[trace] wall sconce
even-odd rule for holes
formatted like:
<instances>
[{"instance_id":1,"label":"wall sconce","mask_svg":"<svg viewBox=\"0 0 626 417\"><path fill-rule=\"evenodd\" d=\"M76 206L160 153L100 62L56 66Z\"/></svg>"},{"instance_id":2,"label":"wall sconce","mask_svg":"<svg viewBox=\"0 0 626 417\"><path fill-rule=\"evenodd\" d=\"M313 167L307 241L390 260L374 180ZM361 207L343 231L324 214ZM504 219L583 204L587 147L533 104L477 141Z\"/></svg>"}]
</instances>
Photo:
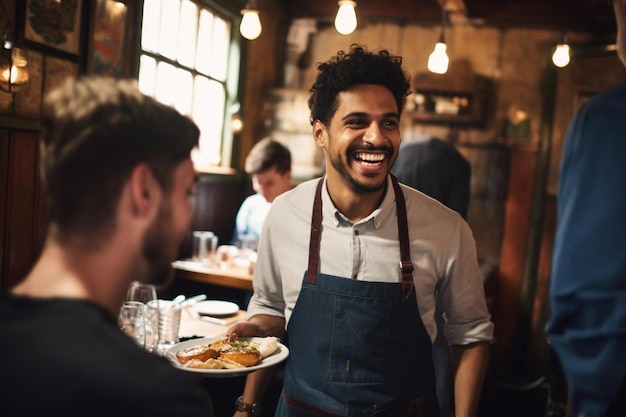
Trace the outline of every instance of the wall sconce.
<instances>
[{"instance_id":1,"label":"wall sconce","mask_svg":"<svg viewBox=\"0 0 626 417\"><path fill-rule=\"evenodd\" d=\"M352 33L357 27L357 19L355 9L356 5L356 1L346 0L338 0L339 9L335 18L335 27L337 31L341 34L346 35Z\"/></svg>"},{"instance_id":2,"label":"wall sconce","mask_svg":"<svg viewBox=\"0 0 626 417\"><path fill-rule=\"evenodd\" d=\"M262 27L259 15L259 11L255 0L250 0L246 5L246 7L241 12L243 16L240 26L240 32L243 37L249 40L253 40L259 37L262 31Z\"/></svg>"},{"instance_id":3,"label":"wall sconce","mask_svg":"<svg viewBox=\"0 0 626 417\"><path fill-rule=\"evenodd\" d=\"M566 67L570 61L570 47L567 41L566 35L564 34L560 43L556 45L554 52L552 56L552 60L554 65L560 68Z\"/></svg>"},{"instance_id":4,"label":"wall sconce","mask_svg":"<svg viewBox=\"0 0 626 417\"><path fill-rule=\"evenodd\" d=\"M446 22L446 1L444 0L442 4L442 15L441 30L438 42L436 44L433 51L429 56L427 67L431 72L439 74L445 74L448 68L449 60L448 56L446 52L447 48L445 41L444 30Z\"/></svg>"},{"instance_id":5,"label":"wall sconce","mask_svg":"<svg viewBox=\"0 0 626 417\"><path fill-rule=\"evenodd\" d=\"M2 44L0 48L0 90L9 93L13 93L18 91L29 81L28 61L28 57L25 50L16 47L12 39L12 31L3 1L0 5L3 16L6 20L6 22Z\"/></svg>"},{"instance_id":6,"label":"wall sconce","mask_svg":"<svg viewBox=\"0 0 626 417\"><path fill-rule=\"evenodd\" d=\"M243 121L242 116L240 112L241 106L239 102L235 102L230 106L228 110L231 115L230 122L230 129L232 133L237 134L241 132L243 128Z\"/></svg>"}]
</instances>

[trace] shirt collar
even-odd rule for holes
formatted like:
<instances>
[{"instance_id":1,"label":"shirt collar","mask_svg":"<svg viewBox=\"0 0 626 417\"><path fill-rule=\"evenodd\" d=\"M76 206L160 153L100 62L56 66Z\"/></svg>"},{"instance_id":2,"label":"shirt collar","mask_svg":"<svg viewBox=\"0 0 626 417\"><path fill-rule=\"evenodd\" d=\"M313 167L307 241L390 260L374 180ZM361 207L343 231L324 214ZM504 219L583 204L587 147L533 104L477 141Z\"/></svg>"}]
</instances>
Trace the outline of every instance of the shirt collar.
<instances>
[{"instance_id":1,"label":"shirt collar","mask_svg":"<svg viewBox=\"0 0 626 417\"><path fill-rule=\"evenodd\" d=\"M388 174L387 179L387 186L385 195L380 206L373 211L370 215L358 222L358 224L372 223L375 229L377 229L382 225L382 220L388 217L392 210L395 210L395 197L391 180ZM353 225L353 223L348 219L337 209L329 195L327 188L327 177L324 177L322 191L322 200L323 212L325 216L331 216L336 227L343 225Z\"/></svg>"}]
</instances>

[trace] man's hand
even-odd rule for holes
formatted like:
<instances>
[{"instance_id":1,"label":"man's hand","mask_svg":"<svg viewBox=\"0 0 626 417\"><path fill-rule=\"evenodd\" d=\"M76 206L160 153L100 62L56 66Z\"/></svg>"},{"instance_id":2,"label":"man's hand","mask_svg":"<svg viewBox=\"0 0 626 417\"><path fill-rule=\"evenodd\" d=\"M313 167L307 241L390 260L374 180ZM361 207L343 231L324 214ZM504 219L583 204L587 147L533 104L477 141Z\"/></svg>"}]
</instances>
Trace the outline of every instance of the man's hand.
<instances>
[{"instance_id":1,"label":"man's hand","mask_svg":"<svg viewBox=\"0 0 626 417\"><path fill-rule=\"evenodd\" d=\"M240 337L265 337L267 336L258 324L248 321L245 321L236 323L230 327L227 331L228 335L235 333Z\"/></svg>"}]
</instances>

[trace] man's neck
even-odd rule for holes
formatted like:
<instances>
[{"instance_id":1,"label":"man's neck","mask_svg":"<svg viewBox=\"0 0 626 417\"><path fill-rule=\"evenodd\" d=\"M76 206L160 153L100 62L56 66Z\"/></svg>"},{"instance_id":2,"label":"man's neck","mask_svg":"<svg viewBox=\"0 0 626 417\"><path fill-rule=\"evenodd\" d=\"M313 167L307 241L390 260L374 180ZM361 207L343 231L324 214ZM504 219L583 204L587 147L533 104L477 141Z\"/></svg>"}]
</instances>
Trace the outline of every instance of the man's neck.
<instances>
[{"instance_id":1,"label":"man's neck","mask_svg":"<svg viewBox=\"0 0 626 417\"><path fill-rule=\"evenodd\" d=\"M327 180L327 189L333 203L342 214L353 223L355 223L369 216L373 211L379 207L385 195L387 187L385 182L385 186L379 190L374 192L357 192L340 180L329 178Z\"/></svg>"},{"instance_id":2,"label":"man's neck","mask_svg":"<svg viewBox=\"0 0 626 417\"><path fill-rule=\"evenodd\" d=\"M70 249L60 245L49 238L40 257L31 271L26 278L12 289L15 294L37 298L58 298L79 299L92 301L116 316L125 297L127 288L120 274L119 264L109 261L104 257L98 255L92 256L85 254L80 255ZM113 283L116 279L120 283Z\"/></svg>"}]
</instances>

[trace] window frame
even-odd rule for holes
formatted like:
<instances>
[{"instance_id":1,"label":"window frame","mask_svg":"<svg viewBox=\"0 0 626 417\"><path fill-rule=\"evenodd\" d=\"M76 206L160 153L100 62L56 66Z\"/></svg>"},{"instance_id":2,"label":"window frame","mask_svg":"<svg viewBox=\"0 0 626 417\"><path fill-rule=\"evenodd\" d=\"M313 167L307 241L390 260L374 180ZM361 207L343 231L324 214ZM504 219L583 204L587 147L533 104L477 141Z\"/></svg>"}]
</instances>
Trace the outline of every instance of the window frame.
<instances>
[{"instance_id":1,"label":"window frame","mask_svg":"<svg viewBox=\"0 0 626 417\"><path fill-rule=\"evenodd\" d=\"M233 113L231 109L240 107L243 81L241 77L244 65L242 52L243 40L238 30L241 19L241 6L238 1L226 0L190 0L200 8L208 8L213 13L230 22L230 39L226 77L224 81L216 80L222 83L225 89L225 97L221 143L221 154L220 163L197 171L201 174L212 174L229 175L236 174L237 170L238 134L233 132L229 127ZM190 69L174 60L154 52L143 50L141 43L144 1L142 0L137 6L136 20L138 29L135 42L136 46L135 63L135 78L139 80L140 64L140 59L142 55L170 64L177 68L183 68L194 75L199 74L206 76L195 69Z\"/></svg>"}]
</instances>

